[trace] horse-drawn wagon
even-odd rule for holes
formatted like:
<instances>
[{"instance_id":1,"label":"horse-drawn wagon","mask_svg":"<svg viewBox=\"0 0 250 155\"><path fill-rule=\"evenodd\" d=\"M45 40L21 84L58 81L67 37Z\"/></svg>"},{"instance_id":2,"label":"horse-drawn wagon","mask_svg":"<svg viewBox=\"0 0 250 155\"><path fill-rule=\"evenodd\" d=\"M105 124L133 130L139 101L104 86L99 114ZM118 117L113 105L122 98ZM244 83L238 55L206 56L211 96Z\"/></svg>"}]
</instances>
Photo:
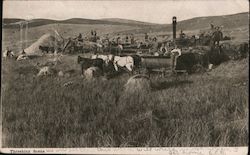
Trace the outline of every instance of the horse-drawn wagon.
<instances>
[{"instance_id":1,"label":"horse-drawn wagon","mask_svg":"<svg viewBox=\"0 0 250 155\"><path fill-rule=\"evenodd\" d=\"M158 56L142 55L141 58L141 65L140 67L146 70L146 72L150 74L151 73L157 72L162 74L164 76L168 74L185 73L187 73L187 70L184 68L177 68L178 64L178 56L173 56L175 55L169 56Z\"/></svg>"}]
</instances>

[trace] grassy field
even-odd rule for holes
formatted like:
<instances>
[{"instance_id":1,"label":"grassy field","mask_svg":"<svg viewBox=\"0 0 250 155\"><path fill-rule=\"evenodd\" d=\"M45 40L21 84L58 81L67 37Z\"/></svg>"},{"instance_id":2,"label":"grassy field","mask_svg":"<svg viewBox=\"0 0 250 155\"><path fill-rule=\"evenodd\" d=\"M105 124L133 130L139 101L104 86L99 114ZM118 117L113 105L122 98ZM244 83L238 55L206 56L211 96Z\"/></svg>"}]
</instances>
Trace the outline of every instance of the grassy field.
<instances>
[{"instance_id":1,"label":"grassy field","mask_svg":"<svg viewBox=\"0 0 250 155\"><path fill-rule=\"evenodd\" d=\"M46 58L36 58L38 59L20 61L4 60L2 66L2 113L3 147L104 147L154 146L246 146L248 143L248 117L249 113L248 108L248 58L240 61L230 61L217 67L211 72L203 74L195 74L187 76L171 77L162 78L156 75L151 78L153 88L151 92L142 91L132 94L124 92L123 86L129 77L128 74L109 80L103 80L85 81L80 75L80 69L76 62L76 56L64 56L62 60L63 64L58 64L55 68L56 70L71 71L67 76L63 77L54 76L46 77L36 77L38 70L34 65L38 62L42 63L46 61ZM71 82L66 86L63 84Z\"/></svg>"},{"instance_id":2,"label":"grassy field","mask_svg":"<svg viewBox=\"0 0 250 155\"><path fill-rule=\"evenodd\" d=\"M2 60L1 92L2 110L2 141L3 147L105 147L154 146L239 146L247 146L249 133L248 124L249 109L248 92L248 58L240 60L226 62L209 72L176 77L170 76L164 78L157 75L151 77L152 91L142 91L134 93L124 93L124 85L130 77L126 74L109 80L101 79L86 81L80 75L80 68L76 61L77 55L64 55L61 63L52 68L57 72L61 70L66 74L62 77L57 76L37 77L38 68L34 66L38 63L43 64L48 60L47 56L24 61ZM91 29L95 29L100 34L120 32L135 33L136 38L142 39L144 32L151 32L134 26L115 25L61 24L56 28L63 37L72 37L80 33L89 33ZM233 37L232 43L248 41L249 28L242 19L240 27L235 25L223 28L224 34ZM20 32L16 29L3 29L2 48L9 47L15 52L20 51ZM55 28L54 24L29 28L28 40L23 42L23 46L29 46L44 34L50 32ZM152 27L151 36L166 34L173 35L164 26ZM184 30L188 35L197 34L202 27ZM187 21L181 23L188 23L191 28L197 21L193 20L193 24ZM209 22L200 22L201 26L208 26Z\"/></svg>"}]
</instances>

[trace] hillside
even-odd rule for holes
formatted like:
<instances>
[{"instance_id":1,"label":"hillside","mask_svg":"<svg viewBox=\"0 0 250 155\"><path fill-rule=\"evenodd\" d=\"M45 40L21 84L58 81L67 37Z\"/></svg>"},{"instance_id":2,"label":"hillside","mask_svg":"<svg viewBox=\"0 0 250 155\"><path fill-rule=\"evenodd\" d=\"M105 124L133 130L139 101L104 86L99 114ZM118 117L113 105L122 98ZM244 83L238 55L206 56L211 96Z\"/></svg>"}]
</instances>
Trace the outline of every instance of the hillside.
<instances>
[{"instance_id":1,"label":"hillside","mask_svg":"<svg viewBox=\"0 0 250 155\"><path fill-rule=\"evenodd\" d=\"M143 25L147 26L152 25L160 25L158 24L146 22L143 22L139 21L126 19L116 18L105 18L103 19L99 19L102 21L117 22L117 23L130 24Z\"/></svg>"},{"instance_id":2,"label":"hillside","mask_svg":"<svg viewBox=\"0 0 250 155\"><path fill-rule=\"evenodd\" d=\"M93 24L116 25L122 25L140 27L143 29L137 33L148 31L147 32L151 31L155 32L162 31L172 31L172 27L171 23L169 24L157 24L132 20L116 18L107 18L96 20L92 19L76 18L70 18L72 19L62 20L40 19L34 19L30 21L29 27L33 27L45 25L50 24L57 24L55 23L64 24ZM240 27L249 25L249 15L248 11L243 13L234 14L232 15L216 16L198 17L186 20L180 21L178 21L178 16L177 19L178 23L177 24L177 30L183 29L184 30L191 30L204 29L209 28L209 23L214 23L215 25L219 25L224 27L224 29L228 29ZM6 19L3 19L3 28L17 28L20 26L19 25L15 23L25 19L4 18Z\"/></svg>"},{"instance_id":3,"label":"hillside","mask_svg":"<svg viewBox=\"0 0 250 155\"><path fill-rule=\"evenodd\" d=\"M34 27L46 25L51 24L96 24L101 25L99 24L106 25L123 25L128 26L143 27L151 25L158 25L156 24L148 23L135 21L129 20L122 20L124 19L116 20L109 19L105 20L106 19L98 20L91 19L75 18L70 18L72 19L60 20L42 19L33 19L29 21L29 27ZM3 28L19 28L19 24L16 22L22 21L20 20L24 21L24 19L19 19L5 18L3 21Z\"/></svg>"},{"instance_id":4,"label":"hillside","mask_svg":"<svg viewBox=\"0 0 250 155\"><path fill-rule=\"evenodd\" d=\"M4 25L6 24L17 23L15 22L25 21L23 19L13 18L4 18L2 21Z\"/></svg>"},{"instance_id":5,"label":"hillside","mask_svg":"<svg viewBox=\"0 0 250 155\"><path fill-rule=\"evenodd\" d=\"M249 15L248 11L243 13L234 14L232 15L216 16L198 17L186 20L180 21L178 21L178 16L177 19L177 31L180 31L181 29L185 31L190 31L206 29L210 27L210 23L212 23L215 25L223 26L223 29L232 29L242 27L248 27L249 23ZM172 32L172 24L161 24L163 25L158 25L145 28L138 31L138 33L153 32L161 32L163 31ZM126 33L131 33L129 32L123 32Z\"/></svg>"},{"instance_id":6,"label":"hillside","mask_svg":"<svg viewBox=\"0 0 250 155\"><path fill-rule=\"evenodd\" d=\"M230 28L234 28L243 26L247 26L249 23L249 13L245 12L247 13L241 13L232 15L218 16L200 17L195 18L191 19L185 20L178 22L178 25L179 29L183 29L192 30L198 29L209 28L211 21L215 25L224 26L222 27L226 29ZM169 28L169 25L168 26Z\"/></svg>"}]
</instances>

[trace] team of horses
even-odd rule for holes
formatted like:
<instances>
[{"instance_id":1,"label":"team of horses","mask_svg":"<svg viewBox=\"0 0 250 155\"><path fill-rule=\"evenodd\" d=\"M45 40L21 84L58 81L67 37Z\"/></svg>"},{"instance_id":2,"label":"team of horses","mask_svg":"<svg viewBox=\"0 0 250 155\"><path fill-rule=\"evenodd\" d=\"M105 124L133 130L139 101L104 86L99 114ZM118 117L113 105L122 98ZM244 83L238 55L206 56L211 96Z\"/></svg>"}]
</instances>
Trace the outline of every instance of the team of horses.
<instances>
[{"instance_id":1,"label":"team of horses","mask_svg":"<svg viewBox=\"0 0 250 155\"><path fill-rule=\"evenodd\" d=\"M110 73L110 71L118 72L123 70L129 72L127 73L133 74L136 69L138 69L141 63L141 59L140 56L136 55L126 56L118 56L110 54L108 55L95 55L97 54L93 55L89 58L85 58L80 56L77 57L77 63L80 64L81 68L81 73L83 74L85 70L91 67L98 67L101 71L103 74Z\"/></svg>"}]
</instances>

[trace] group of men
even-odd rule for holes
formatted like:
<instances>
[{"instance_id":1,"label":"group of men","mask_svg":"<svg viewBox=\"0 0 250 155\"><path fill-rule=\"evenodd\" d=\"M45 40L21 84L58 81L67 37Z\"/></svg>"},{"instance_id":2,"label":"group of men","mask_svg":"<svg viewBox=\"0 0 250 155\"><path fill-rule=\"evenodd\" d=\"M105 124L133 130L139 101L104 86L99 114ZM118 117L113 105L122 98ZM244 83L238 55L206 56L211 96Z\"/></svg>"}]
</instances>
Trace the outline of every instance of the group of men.
<instances>
[{"instance_id":1,"label":"group of men","mask_svg":"<svg viewBox=\"0 0 250 155\"><path fill-rule=\"evenodd\" d=\"M6 49L3 53L3 57L6 58L11 58L15 57L15 55L11 49L10 51L7 47Z\"/></svg>"},{"instance_id":2,"label":"group of men","mask_svg":"<svg viewBox=\"0 0 250 155\"><path fill-rule=\"evenodd\" d=\"M113 37L112 41L116 44L118 45L127 44L135 44L135 39L133 34L127 35L126 34L124 39L120 34L118 34L114 37Z\"/></svg>"},{"instance_id":3,"label":"group of men","mask_svg":"<svg viewBox=\"0 0 250 155\"><path fill-rule=\"evenodd\" d=\"M133 34L120 35L119 33L115 36L112 37L108 34L100 38L101 37L97 37L97 35L96 31L91 30L90 36L91 35L89 40L101 45L100 47L97 47L96 52L103 52L103 47L107 47L111 52L111 46L117 47L117 48L122 50L124 44L136 44L135 38ZM178 48L176 47L175 49L173 43L167 42L159 43L157 38L155 37L151 37L146 33L145 32L144 38L144 42L149 48L149 53L156 56L165 55L171 55L174 51L171 50L176 49ZM83 42L83 37L81 33L74 39L76 39L80 42ZM178 49L179 53L176 55L180 55L181 52ZM141 44L143 44L142 41ZM141 46L137 47L140 48L140 47Z\"/></svg>"},{"instance_id":4,"label":"group of men","mask_svg":"<svg viewBox=\"0 0 250 155\"><path fill-rule=\"evenodd\" d=\"M211 45L214 46L215 44L219 45L219 41L223 40L222 26L214 26L214 24L212 23L210 23L210 28L209 30L205 32L201 32L199 36L199 41L203 44L207 45Z\"/></svg>"},{"instance_id":5,"label":"group of men","mask_svg":"<svg viewBox=\"0 0 250 155\"><path fill-rule=\"evenodd\" d=\"M95 30L91 30L90 35L91 33L90 38L90 40L94 42L98 41L97 40L97 32ZM80 42L83 42L84 38L82 34L80 32L79 35L75 38L73 39L78 41Z\"/></svg>"}]
</instances>

